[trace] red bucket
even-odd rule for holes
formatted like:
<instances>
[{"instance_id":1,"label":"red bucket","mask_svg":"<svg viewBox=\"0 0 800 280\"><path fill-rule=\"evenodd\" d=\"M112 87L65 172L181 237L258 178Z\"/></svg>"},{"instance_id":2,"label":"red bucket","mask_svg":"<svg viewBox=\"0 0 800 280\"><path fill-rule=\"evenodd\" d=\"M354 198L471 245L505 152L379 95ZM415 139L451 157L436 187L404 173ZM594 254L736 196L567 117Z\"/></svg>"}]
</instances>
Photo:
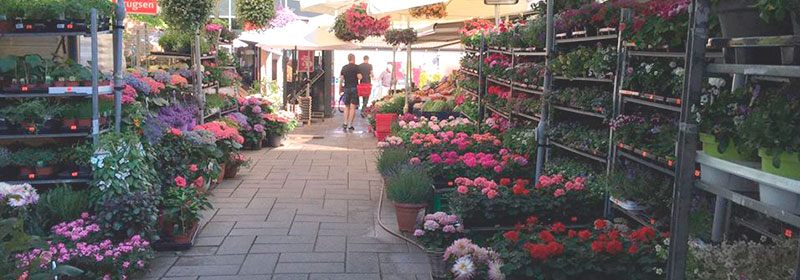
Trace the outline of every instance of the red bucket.
<instances>
[{"instance_id":1,"label":"red bucket","mask_svg":"<svg viewBox=\"0 0 800 280\"><path fill-rule=\"evenodd\" d=\"M372 85L370 84L361 84L357 85L357 92L358 96L362 97L366 97L370 96L372 88Z\"/></svg>"},{"instance_id":2,"label":"red bucket","mask_svg":"<svg viewBox=\"0 0 800 280\"><path fill-rule=\"evenodd\" d=\"M376 126L375 130L379 132L390 132L392 123L396 122L399 115L395 114L388 114L384 113L382 114L376 114Z\"/></svg>"},{"instance_id":3,"label":"red bucket","mask_svg":"<svg viewBox=\"0 0 800 280\"><path fill-rule=\"evenodd\" d=\"M374 132L376 137L378 141L383 141L386 137L390 135L390 132L381 132L377 131L375 132Z\"/></svg>"}]
</instances>

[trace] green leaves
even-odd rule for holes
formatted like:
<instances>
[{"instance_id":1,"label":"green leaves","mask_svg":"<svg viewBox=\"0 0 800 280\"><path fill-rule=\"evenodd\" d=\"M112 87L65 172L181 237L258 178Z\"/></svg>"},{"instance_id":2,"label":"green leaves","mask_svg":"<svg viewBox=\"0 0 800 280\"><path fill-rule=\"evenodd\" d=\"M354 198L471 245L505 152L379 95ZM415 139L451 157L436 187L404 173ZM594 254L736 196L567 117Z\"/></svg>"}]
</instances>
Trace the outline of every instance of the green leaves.
<instances>
[{"instance_id":1,"label":"green leaves","mask_svg":"<svg viewBox=\"0 0 800 280\"><path fill-rule=\"evenodd\" d=\"M258 27L267 27L270 21L275 15L274 0L237 0L236 2L237 14L240 19L247 23L249 23Z\"/></svg>"},{"instance_id":2,"label":"green leaves","mask_svg":"<svg viewBox=\"0 0 800 280\"><path fill-rule=\"evenodd\" d=\"M206 22L214 6L215 1L211 0L163 0L160 2L161 6L161 15L169 26L183 31L193 33L198 31Z\"/></svg>"}]
</instances>

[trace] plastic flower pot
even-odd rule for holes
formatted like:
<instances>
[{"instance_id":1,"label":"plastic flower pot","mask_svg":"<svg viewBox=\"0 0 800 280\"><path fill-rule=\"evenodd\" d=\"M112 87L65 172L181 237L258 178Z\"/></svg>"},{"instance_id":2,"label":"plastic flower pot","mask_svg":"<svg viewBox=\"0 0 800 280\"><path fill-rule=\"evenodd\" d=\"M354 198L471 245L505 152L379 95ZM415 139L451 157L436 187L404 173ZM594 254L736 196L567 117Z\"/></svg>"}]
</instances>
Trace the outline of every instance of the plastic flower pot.
<instances>
[{"instance_id":1,"label":"plastic flower pot","mask_svg":"<svg viewBox=\"0 0 800 280\"><path fill-rule=\"evenodd\" d=\"M23 167L19 167L19 176L24 178L28 178L31 174L35 174L35 170L33 167L25 166L21 166Z\"/></svg>"},{"instance_id":2,"label":"plastic flower pot","mask_svg":"<svg viewBox=\"0 0 800 280\"><path fill-rule=\"evenodd\" d=\"M62 119L62 129L65 131L74 131L78 130L78 123L77 119Z\"/></svg>"},{"instance_id":3,"label":"plastic flower pot","mask_svg":"<svg viewBox=\"0 0 800 280\"><path fill-rule=\"evenodd\" d=\"M215 183L219 183L220 182L225 178L226 178L226 173L228 164L226 163L221 163L220 166L220 172L217 179L216 178Z\"/></svg>"},{"instance_id":4,"label":"plastic flower pot","mask_svg":"<svg viewBox=\"0 0 800 280\"><path fill-rule=\"evenodd\" d=\"M739 153L738 149L734 145L730 145L724 152L720 153L718 149L719 144L713 135L704 133L700 133L700 141L702 142L703 152L708 155L714 157L730 161L744 161L748 160L748 157Z\"/></svg>"},{"instance_id":5,"label":"plastic flower pot","mask_svg":"<svg viewBox=\"0 0 800 280\"><path fill-rule=\"evenodd\" d=\"M265 140L268 147L280 147L282 143L283 137L282 135L268 135Z\"/></svg>"},{"instance_id":6,"label":"plastic flower pot","mask_svg":"<svg viewBox=\"0 0 800 280\"><path fill-rule=\"evenodd\" d=\"M417 204L411 203L394 203L395 208L396 212L396 217L398 225L400 231L405 232L412 232L415 228L417 217L421 209L427 207L426 203Z\"/></svg>"},{"instance_id":7,"label":"plastic flower pot","mask_svg":"<svg viewBox=\"0 0 800 280\"><path fill-rule=\"evenodd\" d=\"M431 276L435 279L444 279L447 277L448 271L446 263L444 259L443 260L444 255L444 251L439 249L434 250L426 250L426 252L431 272Z\"/></svg>"},{"instance_id":8,"label":"plastic flower pot","mask_svg":"<svg viewBox=\"0 0 800 280\"><path fill-rule=\"evenodd\" d=\"M82 119L77 119L77 123L78 127L82 129L91 128L92 126L92 119L90 118L80 118Z\"/></svg>"},{"instance_id":9,"label":"plastic flower pot","mask_svg":"<svg viewBox=\"0 0 800 280\"><path fill-rule=\"evenodd\" d=\"M754 182L704 164L701 164L701 181L710 185L726 188L733 191L744 192L753 192L757 191L757 184ZM714 157L730 161L735 161L741 164L749 166L757 169L759 164L747 161L748 157L740 154L735 146L729 146L722 154L718 150L718 143L713 135L704 133L700 133L700 141L702 142L703 152L708 155Z\"/></svg>"},{"instance_id":10,"label":"plastic flower pot","mask_svg":"<svg viewBox=\"0 0 800 280\"><path fill-rule=\"evenodd\" d=\"M780 167L774 167L773 162L774 156L768 155L765 149L759 149L759 155L761 158L761 167L762 171L773 174L797 180L800 180L800 164L797 153L783 153L779 155L780 159ZM762 202L773 205L779 208L795 213L800 213L800 194L787 191L768 184L759 183L759 195Z\"/></svg>"}]
</instances>

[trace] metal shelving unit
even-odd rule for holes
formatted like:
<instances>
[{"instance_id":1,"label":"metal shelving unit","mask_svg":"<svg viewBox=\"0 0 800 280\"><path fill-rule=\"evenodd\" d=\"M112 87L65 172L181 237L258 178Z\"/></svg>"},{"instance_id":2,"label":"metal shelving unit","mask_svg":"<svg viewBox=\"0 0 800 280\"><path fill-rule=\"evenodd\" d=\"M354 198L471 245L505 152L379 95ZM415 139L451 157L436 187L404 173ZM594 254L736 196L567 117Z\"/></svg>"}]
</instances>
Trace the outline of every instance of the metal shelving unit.
<instances>
[{"instance_id":1,"label":"metal shelving unit","mask_svg":"<svg viewBox=\"0 0 800 280\"><path fill-rule=\"evenodd\" d=\"M584 110L568 106L560 105L552 105L551 104L552 108L562 111L570 112L587 116L605 119L606 116L604 114L596 112Z\"/></svg>"},{"instance_id":2,"label":"metal shelving unit","mask_svg":"<svg viewBox=\"0 0 800 280\"><path fill-rule=\"evenodd\" d=\"M699 104L705 78L710 74L733 74L734 81L745 81L747 76L768 76L782 78L800 78L800 66L788 65L767 65L737 64L734 60L724 64L717 63L705 64L704 60L709 47L724 49L785 46L800 47L800 36L753 37L747 38L708 38L709 18L711 8L709 0L692 0L689 34L689 46L686 54L687 74L684 81L684 90L682 98L686 104L681 107L676 179L672 210L670 250L668 258L667 280L681 280L685 278L689 233L689 215L692 197L692 193L695 188L712 193L717 196L712 239L720 236L720 232L730 220L727 210L731 202L799 228L800 217L788 210L771 205L730 190L727 186L717 186L696 180L693 175L695 164L699 163L711 167L728 174L797 194L800 194L800 180L783 177L737 163L709 156L696 150L698 139L697 120L690 108ZM798 263L791 279L800 280L800 263ZM743 83L734 83L734 89L741 87ZM754 227L757 232L759 227Z\"/></svg>"},{"instance_id":3,"label":"metal shelving unit","mask_svg":"<svg viewBox=\"0 0 800 280\"><path fill-rule=\"evenodd\" d=\"M119 132L121 122L122 60L122 23L124 19L124 8L121 4L116 6L116 12L118 16L114 19L113 30L98 31L98 13L96 9L91 9L89 32L56 32L22 33L0 33L0 41L4 38L41 37L86 36L91 37L91 56L90 63L92 85L91 94L75 93L64 93L56 94L38 93L34 94L28 93L0 93L0 98L13 98L17 99L30 98L83 98L90 97L92 104L92 126L89 132L77 132L33 134L0 135L0 140L7 141L35 139L83 138L90 137L96 147L99 143L99 135L110 131L112 128L101 128L98 106L100 95L114 94L114 105L115 117L113 125L115 131ZM99 61L98 35L104 33L113 33L114 37L113 43L114 69L114 78L111 92L104 86L102 92L98 82L99 74L98 60ZM66 179L56 179L12 181L9 183L51 184L60 183L87 183L89 179L64 178Z\"/></svg>"},{"instance_id":4,"label":"metal shelving unit","mask_svg":"<svg viewBox=\"0 0 800 280\"><path fill-rule=\"evenodd\" d=\"M605 164L607 163L607 159L598 155L593 154L576 148L571 147L565 144L563 144L557 141L550 139L549 141L551 145L558 147L562 149L573 153L592 160Z\"/></svg>"}]
</instances>

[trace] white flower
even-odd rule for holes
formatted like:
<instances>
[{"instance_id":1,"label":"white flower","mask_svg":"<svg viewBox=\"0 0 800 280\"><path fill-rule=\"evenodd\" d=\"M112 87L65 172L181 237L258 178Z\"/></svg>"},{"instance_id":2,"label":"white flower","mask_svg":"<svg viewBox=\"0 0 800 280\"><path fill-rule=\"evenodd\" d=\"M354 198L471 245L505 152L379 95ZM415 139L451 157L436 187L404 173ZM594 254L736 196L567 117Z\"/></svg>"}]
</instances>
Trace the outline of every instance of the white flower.
<instances>
[{"instance_id":1,"label":"white flower","mask_svg":"<svg viewBox=\"0 0 800 280\"><path fill-rule=\"evenodd\" d=\"M669 66L672 68L674 68L678 65L673 61L672 60L669 64Z\"/></svg>"},{"instance_id":2,"label":"white flower","mask_svg":"<svg viewBox=\"0 0 800 280\"><path fill-rule=\"evenodd\" d=\"M654 64L647 64L645 67L646 72L649 73L651 72L653 65Z\"/></svg>"},{"instance_id":3,"label":"white flower","mask_svg":"<svg viewBox=\"0 0 800 280\"><path fill-rule=\"evenodd\" d=\"M454 265L451 270L456 277L457 280L465 280L471 278L475 270L474 264L471 259L467 256L460 257L462 258L457 259Z\"/></svg>"},{"instance_id":4,"label":"white flower","mask_svg":"<svg viewBox=\"0 0 800 280\"><path fill-rule=\"evenodd\" d=\"M678 67L674 69L673 69L672 73L677 76L684 76L685 72L683 67Z\"/></svg>"},{"instance_id":5,"label":"white flower","mask_svg":"<svg viewBox=\"0 0 800 280\"><path fill-rule=\"evenodd\" d=\"M503 274L501 270L502 266L503 266L502 261L498 260L496 261L489 261L488 264L488 275L490 280L503 280L505 279L505 275Z\"/></svg>"},{"instance_id":6,"label":"white flower","mask_svg":"<svg viewBox=\"0 0 800 280\"><path fill-rule=\"evenodd\" d=\"M719 88L723 87L726 83L726 82L724 79L720 78L713 78L713 77L708 79L708 83L712 86Z\"/></svg>"}]
</instances>

